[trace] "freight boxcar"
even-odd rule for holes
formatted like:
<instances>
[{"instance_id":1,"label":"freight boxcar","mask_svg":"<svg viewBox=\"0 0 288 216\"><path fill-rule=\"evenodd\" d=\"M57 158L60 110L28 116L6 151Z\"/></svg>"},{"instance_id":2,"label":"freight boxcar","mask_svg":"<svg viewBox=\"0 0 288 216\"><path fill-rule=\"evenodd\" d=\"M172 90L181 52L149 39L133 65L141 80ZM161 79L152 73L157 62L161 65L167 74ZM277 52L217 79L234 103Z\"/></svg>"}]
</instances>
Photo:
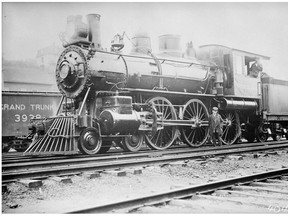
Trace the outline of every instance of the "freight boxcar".
<instances>
[{"instance_id":1,"label":"freight boxcar","mask_svg":"<svg viewBox=\"0 0 288 216\"><path fill-rule=\"evenodd\" d=\"M55 92L24 92L6 91L2 91L2 151L8 151L11 147L19 151L24 150L27 148L30 142L27 138L27 134L30 134L27 126L32 118L39 118L51 116L55 115L61 97L59 93Z\"/></svg>"}]
</instances>

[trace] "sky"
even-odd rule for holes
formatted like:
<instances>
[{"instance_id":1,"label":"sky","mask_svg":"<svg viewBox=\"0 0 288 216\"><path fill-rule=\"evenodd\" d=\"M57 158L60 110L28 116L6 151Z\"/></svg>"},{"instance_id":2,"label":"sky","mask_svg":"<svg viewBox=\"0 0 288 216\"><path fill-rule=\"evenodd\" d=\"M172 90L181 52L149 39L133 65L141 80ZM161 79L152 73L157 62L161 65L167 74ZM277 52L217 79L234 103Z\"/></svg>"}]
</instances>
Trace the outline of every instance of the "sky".
<instances>
[{"instance_id":1,"label":"sky","mask_svg":"<svg viewBox=\"0 0 288 216\"><path fill-rule=\"evenodd\" d=\"M8 60L23 60L36 57L37 50L54 44L62 46L58 34L65 31L67 16L72 15L82 15L84 23L86 20L85 15L92 13L101 14L101 37L102 47L109 49L111 40L116 33L122 34L124 30L131 39L136 32L147 32L151 38L153 52L158 53L158 36L164 34L180 34L184 52L186 42L193 41L194 47L206 44L218 44L272 57L264 71L276 78L288 80L288 70L287 66L288 58L288 2L269 3L265 2L242 2L238 3L230 2L219 3L213 2L206 3L186 2L109 2L81 3L73 2L59 3L55 2L41 3L33 2L21 3L3 2L2 7L2 56ZM129 47L129 41L125 38L124 43Z\"/></svg>"}]
</instances>

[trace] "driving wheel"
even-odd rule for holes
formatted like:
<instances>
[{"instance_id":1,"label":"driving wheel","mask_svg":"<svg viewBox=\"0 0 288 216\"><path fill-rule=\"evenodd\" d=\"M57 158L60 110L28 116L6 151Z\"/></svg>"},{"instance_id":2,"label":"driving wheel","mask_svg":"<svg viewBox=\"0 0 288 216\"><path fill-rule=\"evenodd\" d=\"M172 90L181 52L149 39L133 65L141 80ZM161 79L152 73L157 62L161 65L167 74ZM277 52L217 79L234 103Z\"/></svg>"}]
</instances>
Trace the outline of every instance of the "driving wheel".
<instances>
[{"instance_id":1,"label":"driving wheel","mask_svg":"<svg viewBox=\"0 0 288 216\"><path fill-rule=\"evenodd\" d=\"M195 122L196 127L184 126L182 129L182 135L184 138L185 143L193 147L198 147L204 144L208 136L208 127L206 126L201 126L201 122L203 121L207 121L208 119L208 111L204 103L201 101L197 99L190 99L185 105L183 111L183 120L194 120Z\"/></svg>"},{"instance_id":2,"label":"driving wheel","mask_svg":"<svg viewBox=\"0 0 288 216\"><path fill-rule=\"evenodd\" d=\"M224 121L226 120L226 124L224 124L223 129L223 133L220 139L221 139L222 143L226 145L231 145L235 143L241 132L240 127L240 123L239 116L237 112L233 111L234 112L226 112L220 113L221 116Z\"/></svg>"},{"instance_id":3,"label":"driving wheel","mask_svg":"<svg viewBox=\"0 0 288 216\"><path fill-rule=\"evenodd\" d=\"M146 144L153 149L162 150L169 148L173 143L176 138L176 136L177 126L165 125L163 127L155 132L151 131L147 132L145 135L146 140ZM163 97L155 97L151 99L146 103L150 103L157 113L163 114L162 115L161 119L157 119L157 121L162 119L165 120L176 120L177 118L176 112L171 102L167 99Z\"/></svg>"}]
</instances>

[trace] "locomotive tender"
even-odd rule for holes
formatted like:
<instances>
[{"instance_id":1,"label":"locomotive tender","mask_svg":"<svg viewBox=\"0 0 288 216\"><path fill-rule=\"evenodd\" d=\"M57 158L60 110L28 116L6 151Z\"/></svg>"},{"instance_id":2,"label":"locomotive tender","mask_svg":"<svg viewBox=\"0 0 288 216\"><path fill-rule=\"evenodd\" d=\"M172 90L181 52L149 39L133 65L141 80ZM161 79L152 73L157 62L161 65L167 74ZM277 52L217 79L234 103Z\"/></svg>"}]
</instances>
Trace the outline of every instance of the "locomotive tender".
<instances>
[{"instance_id":1,"label":"locomotive tender","mask_svg":"<svg viewBox=\"0 0 288 216\"><path fill-rule=\"evenodd\" d=\"M257 139L265 141L270 133L275 139L285 134L287 138L288 116L287 105L283 104L284 109L277 113L279 118L273 119L273 109L268 109L267 94L262 94L262 88L268 89L261 81L261 77L253 78L246 75L255 57L269 61L269 57L226 47L218 45L206 45L201 47L197 57L188 53L193 53L190 46L187 51L187 55L183 55L179 46L181 38L177 35L164 35L159 38L159 54L152 54L149 36L143 34L137 35L131 40L133 47L129 55L122 53L123 38L117 34L112 42L111 51L106 51L101 47L100 32L100 14L88 14L87 18L88 24L82 23L82 16L70 16L67 20L66 35L70 34L69 40L64 43L65 49L59 58L56 68L56 79L59 90L63 95L56 115L52 117L32 120L31 129L35 139L25 153L33 155L44 154L76 154L79 150L85 154L105 153L109 150L113 142L125 150L130 151L138 151L144 142L153 149L163 150L170 147L178 138L192 147L202 146L208 140L208 121L209 111L214 106L218 106L221 114L225 121L222 139L224 144L234 144L241 135L250 141ZM283 81L287 93L288 85ZM266 82L268 87L274 82Z\"/></svg>"}]
</instances>

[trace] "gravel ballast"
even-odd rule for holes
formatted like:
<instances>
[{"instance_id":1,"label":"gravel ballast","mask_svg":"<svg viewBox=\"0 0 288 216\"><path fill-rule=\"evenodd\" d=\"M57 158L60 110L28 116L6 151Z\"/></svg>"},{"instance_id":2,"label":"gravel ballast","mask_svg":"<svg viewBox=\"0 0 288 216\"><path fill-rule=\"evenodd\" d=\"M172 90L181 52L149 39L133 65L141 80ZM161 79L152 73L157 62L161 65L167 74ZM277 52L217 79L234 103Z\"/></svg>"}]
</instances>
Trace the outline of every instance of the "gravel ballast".
<instances>
[{"instance_id":1,"label":"gravel ballast","mask_svg":"<svg viewBox=\"0 0 288 216\"><path fill-rule=\"evenodd\" d=\"M140 167L118 170L123 174L117 175L118 171L106 172L91 176L91 172L73 176L65 177L53 177L42 180L42 187L31 188L22 182L15 182L7 185L8 192L2 193L2 213L63 213L91 207L134 198L179 188L186 187L231 178L284 168L288 167L287 149L270 152L258 153L249 153L238 155L205 158L201 160L189 160L144 167ZM125 171L125 176L122 171ZM237 208L234 212L237 213Z\"/></svg>"}]
</instances>

